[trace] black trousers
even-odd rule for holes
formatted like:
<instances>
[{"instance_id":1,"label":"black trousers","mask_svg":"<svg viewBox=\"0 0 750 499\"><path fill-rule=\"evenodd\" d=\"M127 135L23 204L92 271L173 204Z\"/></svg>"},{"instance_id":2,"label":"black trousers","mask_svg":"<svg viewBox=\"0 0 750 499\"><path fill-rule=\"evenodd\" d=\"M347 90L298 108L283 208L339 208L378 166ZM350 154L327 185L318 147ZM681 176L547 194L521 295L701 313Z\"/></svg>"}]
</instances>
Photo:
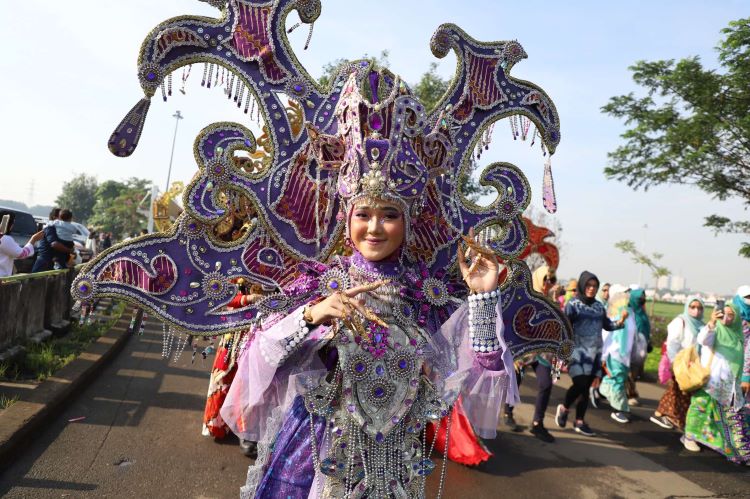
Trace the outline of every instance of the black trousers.
<instances>
[{"instance_id":1,"label":"black trousers","mask_svg":"<svg viewBox=\"0 0 750 499\"><path fill-rule=\"evenodd\" d=\"M567 410L576 402L576 420L583 420L588 407L589 397L589 389L594 379L594 375L580 375L572 378L573 384L567 391L563 405Z\"/></svg>"},{"instance_id":2,"label":"black trousers","mask_svg":"<svg viewBox=\"0 0 750 499\"><path fill-rule=\"evenodd\" d=\"M535 403L535 408L533 420L534 423L543 423L544 415L548 406L552 387L551 368L537 361L531 364L535 372L537 380L537 395ZM512 415L513 411L513 406L506 406L505 414ZM517 384L521 386L522 378L520 373L516 373Z\"/></svg>"}]
</instances>

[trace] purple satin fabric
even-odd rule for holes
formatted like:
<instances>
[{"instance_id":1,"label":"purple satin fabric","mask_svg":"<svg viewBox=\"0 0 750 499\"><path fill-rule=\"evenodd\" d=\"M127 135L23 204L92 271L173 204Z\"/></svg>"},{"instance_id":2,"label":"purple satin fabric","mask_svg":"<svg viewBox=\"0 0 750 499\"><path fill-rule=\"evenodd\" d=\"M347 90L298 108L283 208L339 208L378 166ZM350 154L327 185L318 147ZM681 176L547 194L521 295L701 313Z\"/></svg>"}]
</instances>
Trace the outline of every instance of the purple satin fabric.
<instances>
[{"instance_id":1,"label":"purple satin fabric","mask_svg":"<svg viewBox=\"0 0 750 499\"><path fill-rule=\"evenodd\" d=\"M272 457L256 492L255 499L307 499L314 479L314 468L310 432L310 416L304 405L304 401L301 396L297 396L283 423L274 445ZM322 441L325 428L325 421L317 417L314 424L318 442Z\"/></svg>"}]
</instances>

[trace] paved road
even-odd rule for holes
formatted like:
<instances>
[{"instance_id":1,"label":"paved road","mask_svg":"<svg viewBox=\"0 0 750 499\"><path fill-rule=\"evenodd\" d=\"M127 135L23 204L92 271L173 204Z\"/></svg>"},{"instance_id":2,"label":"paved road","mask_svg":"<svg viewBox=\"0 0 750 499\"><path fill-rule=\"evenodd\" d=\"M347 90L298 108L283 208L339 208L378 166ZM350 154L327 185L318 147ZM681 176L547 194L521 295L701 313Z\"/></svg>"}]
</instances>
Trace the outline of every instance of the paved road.
<instances>
[{"instance_id":1,"label":"paved road","mask_svg":"<svg viewBox=\"0 0 750 499\"><path fill-rule=\"evenodd\" d=\"M176 363L161 360L161 331L150 323L142 337L133 337L115 361L20 455L14 465L0 475L0 495L11 498L60 497L142 497L235 498L250 461L239 453L236 442L216 443L200 435L200 424L210 362L191 364L188 352ZM590 439L565 430L553 430L558 442L544 445L525 432L504 432L488 445L497 457L474 470L450 463L445 498L555 497L747 497L750 493L750 468L732 465L708 450L694 456L681 449L676 433L664 431L646 420L661 390L652 384L641 387L647 405L634 411L641 419L624 426L610 420L608 410L592 410L588 422L600 435ZM516 412L518 421L528 423L535 381L530 375L522 387L523 404ZM562 396L562 386L554 388L553 403ZM428 486L435 495L437 472ZM84 416L85 420L69 423L70 419ZM547 426L554 426L549 416Z\"/></svg>"}]
</instances>

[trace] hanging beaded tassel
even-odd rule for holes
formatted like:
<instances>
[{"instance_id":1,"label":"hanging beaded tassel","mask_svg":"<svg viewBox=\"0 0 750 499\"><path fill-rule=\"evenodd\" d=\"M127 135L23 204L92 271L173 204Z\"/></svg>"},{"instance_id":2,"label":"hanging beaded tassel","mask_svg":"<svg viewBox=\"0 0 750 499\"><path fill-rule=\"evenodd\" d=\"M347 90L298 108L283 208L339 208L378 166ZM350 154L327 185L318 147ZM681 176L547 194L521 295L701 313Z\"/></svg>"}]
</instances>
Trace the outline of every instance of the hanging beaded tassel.
<instances>
[{"instance_id":1,"label":"hanging beaded tassel","mask_svg":"<svg viewBox=\"0 0 750 499\"><path fill-rule=\"evenodd\" d=\"M186 83L186 82L190 74L191 69L193 65L188 65L187 68L183 68L182 78L182 84L180 90L180 91L184 96L186 93L186 89L185 91Z\"/></svg>"},{"instance_id":2,"label":"hanging beaded tassel","mask_svg":"<svg viewBox=\"0 0 750 499\"><path fill-rule=\"evenodd\" d=\"M88 305L82 305L81 310L79 318L79 325L83 325L85 320L88 308Z\"/></svg>"},{"instance_id":3,"label":"hanging beaded tassel","mask_svg":"<svg viewBox=\"0 0 750 499\"><path fill-rule=\"evenodd\" d=\"M160 86L162 97L164 102L168 101L167 100L167 96L164 83L163 81Z\"/></svg>"},{"instance_id":4,"label":"hanging beaded tassel","mask_svg":"<svg viewBox=\"0 0 750 499\"><path fill-rule=\"evenodd\" d=\"M521 117L521 137L522 141L526 141L530 127L531 123L532 123L530 119L526 117Z\"/></svg>"},{"instance_id":5,"label":"hanging beaded tassel","mask_svg":"<svg viewBox=\"0 0 750 499\"><path fill-rule=\"evenodd\" d=\"M144 312L142 316L142 318L138 335L141 336L144 334L145 329L146 321L148 317L146 313Z\"/></svg>"},{"instance_id":6,"label":"hanging beaded tassel","mask_svg":"<svg viewBox=\"0 0 750 499\"><path fill-rule=\"evenodd\" d=\"M228 99L232 98L234 86L235 78L235 76L233 72L231 76L227 81L227 87L225 91L225 95L226 94Z\"/></svg>"},{"instance_id":7,"label":"hanging beaded tassel","mask_svg":"<svg viewBox=\"0 0 750 499\"><path fill-rule=\"evenodd\" d=\"M206 88L211 88L212 84L213 75L214 69L214 64L209 64L209 68L208 73Z\"/></svg>"},{"instance_id":8,"label":"hanging beaded tassel","mask_svg":"<svg viewBox=\"0 0 750 499\"><path fill-rule=\"evenodd\" d=\"M548 155L544 165L543 188L543 205L548 213L553 214L557 211L557 206L551 167L551 154Z\"/></svg>"},{"instance_id":9,"label":"hanging beaded tassel","mask_svg":"<svg viewBox=\"0 0 750 499\"><path fill-rule=\"evenodd\" d=\"M182 333L182 336L178 339L177 346L173 359L173 363L177 363L188 344L190 337L187 333Z\"/></svg>"},{"instance_id":10,"label":"hanging beaded tassel","mask_svg":"<svg viewBox=\"0 0 750 499\"><path fill-rule=\"evenodd\" d=\"M201 83L202 88L203 87L205 87L207 78L208 69L208 65L206 62L204 65L203 75Z\"/></svg>"},{"instance_id":11,"label":"hanging beaded tassel","mask_svg":"<svg viewBox=\"0 0 750 499\"><path fill-rule=\"evenodd\" d=\"M313 32L314 24L314 22L310 24L310 27L307 38L305 43L304 50L307 50L309 46Z\"/></svg>"},{"instance_id":12,"label":"hanging beaded tassel","mask_svg":"<svg viewBox=\"0 0 750 499\"><path fill-rule=\"evenodd\" d=\"M246 99L245 100L244 114L248 114L248 112L251 100L251 92L248 90Z\"/></svg>"},{"instance_id":13,"label":"hanging beaded tassel","mask_svg":"<svg viewBox=\"0 0 750 499\"><path fill-rule=\"evenodd\" d=\"M167 89L167 94L168 96L172 96L172 82L173 78L172 77L172 73L170 73L167 78L167 84L168 82Z\"/></svg>"}]
</instances>

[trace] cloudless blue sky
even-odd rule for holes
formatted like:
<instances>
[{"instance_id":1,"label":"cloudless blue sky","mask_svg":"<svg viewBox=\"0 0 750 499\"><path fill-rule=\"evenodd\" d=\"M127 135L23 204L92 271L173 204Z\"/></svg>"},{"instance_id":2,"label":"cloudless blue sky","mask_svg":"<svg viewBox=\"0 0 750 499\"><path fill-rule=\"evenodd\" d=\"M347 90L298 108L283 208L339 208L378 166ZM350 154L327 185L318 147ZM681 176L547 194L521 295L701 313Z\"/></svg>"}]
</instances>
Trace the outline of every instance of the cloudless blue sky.
<instances>
[{"instance_id":1,"label":"cloudless blue sky","mask_svg":"<svg viewBox=\"0 0 750 499\"><path fill-rule=\"evenodd\" d=\"M542 86L555 102L560 115L562 140L553 162L562 231L562 262L558 274L571 277L588 268L604 281L637 283L640 271L614 248L615 241L631 238L639 247L665 254L663 263L695 289L728 293L750 280L750 261L737 256L741 236L715 235L701 226L705 215L716 213L738 218L747 216L739 200L720 202L691 187L659 187L643 193L603 177L606 155L620 144L624 124L599 112L609 97L637 90L627 68L636 61L700 56L706 65L716 66L715 46L729 21L748 15L748 1L517 2L464 0L459 2L326 0L308 51L302 51L308 27L303 26L289 36L300 60L315 77L324 64L337 58L356 58L389 50L391 69L413 84L435 59L429 51L429 40L437 25L451 21L482 41L518 39L530 57L514 67L512 74ZM186 97L177 92L166 104L155 96L139 148L129 159L116 158L106 149L107 136L142 94L136 76L136 60L141 41L153 26L170 17L188 14L218 16L218 10L196 0L148 0L55 2L28 0L21 2L0 2L5 27L0 34L0 87L3 119L0 123L3 150L0 198L35 204L52 204L63 182L76 172L95 175L100 181L134 176L151 179L164 188L174 127L172 115L178 108L185 114L178 133L172 179L188 181L197 168L192 157L192 143L200 128L219 120L246 121L246 116L227 101L220 89L203 90L197 66L188 82ZM513 161L525 171L534 190L533 203L540 206L543 159L538 148L512 139L506 123L497 125L491 150L481 163ZM455 58L451 55L439 61L439 72L447 78L454 72ZM290 14L288 25L297 22L296 13ZM179 72L173 81L179 87Z\"/></svg>"}]
</instances>

